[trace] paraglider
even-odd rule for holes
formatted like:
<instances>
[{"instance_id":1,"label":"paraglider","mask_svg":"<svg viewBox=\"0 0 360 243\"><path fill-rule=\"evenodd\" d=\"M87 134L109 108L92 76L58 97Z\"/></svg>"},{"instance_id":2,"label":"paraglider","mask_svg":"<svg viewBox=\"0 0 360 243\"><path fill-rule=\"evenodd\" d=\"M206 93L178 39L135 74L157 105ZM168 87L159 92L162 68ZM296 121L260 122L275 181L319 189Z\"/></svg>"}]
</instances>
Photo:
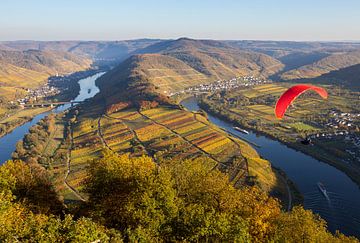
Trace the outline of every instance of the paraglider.
<instances>
[{"instance_id":1,"label":"paraglider","mask_svg":"<svg viewBox=\"0 0 360 243\"><path fill-rule=\"evenodd\" d=\"M323 88L312 85L302 84L297 85L293 86L283 93L276 103L275 112L275 114L278 119L282 119L286 111L291 103L300 95L305 92L309 90L312 90L319 94L322 98L327 99L328 95L327 91Z\"/></svg>"}]
</instances>

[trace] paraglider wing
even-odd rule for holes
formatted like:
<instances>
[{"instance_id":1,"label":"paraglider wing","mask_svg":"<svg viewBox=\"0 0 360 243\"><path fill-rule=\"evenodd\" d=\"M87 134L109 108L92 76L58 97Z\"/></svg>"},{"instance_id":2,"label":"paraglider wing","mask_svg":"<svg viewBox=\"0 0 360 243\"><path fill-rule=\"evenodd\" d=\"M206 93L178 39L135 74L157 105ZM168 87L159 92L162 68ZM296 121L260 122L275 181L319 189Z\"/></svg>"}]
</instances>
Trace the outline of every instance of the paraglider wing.
<instances>
[{"instance_id":1,"label":"paraglider wing","mask_svg":"<svg viewBox=\"0 0 360 243\"><path fill-rule=\"evenodd\" d=\"M277 118L281 119L284 115L288 107L297 97L303 93L308 90L312 90L318 93L322 98L326 99L328 96L328 94L325 89L316 86L304 84L299 84L301 85L297 85L293 86L283 93L279 99L278 100L275 109L275 114Z\"/></svg>"}]
</instances>

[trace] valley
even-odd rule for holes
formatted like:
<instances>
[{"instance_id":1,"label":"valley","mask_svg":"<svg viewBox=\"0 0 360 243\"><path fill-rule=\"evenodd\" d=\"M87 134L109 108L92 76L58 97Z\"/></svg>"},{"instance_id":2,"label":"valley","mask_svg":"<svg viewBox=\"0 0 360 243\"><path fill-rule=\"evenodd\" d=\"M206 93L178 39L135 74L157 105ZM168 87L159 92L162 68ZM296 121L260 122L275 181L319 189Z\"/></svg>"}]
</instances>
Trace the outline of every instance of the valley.
<instances>
[{"instance_id":1,"label":"valley","mask_svg":"<svg viewBox=\"0 0 360 243\"><path fill-rule=\"evenodd\" d=\"M56 75L41 81L60 90L56 94L44 98L49 100L84 101L76 106L65 105L58 107L50 114L50 108L22 109L12 108L12 115L6 110L4 123L9 131L35 116L36 125L21 131L25 136L13 149L2 156L2 161L9 159L12 151L12 158L39 165L48 172L59 196L64 203L78 205L91 201L88 183L94 163L112 154L121 158L140 159L150 159L159 169L170 161L180 164L184 161L203 161L203 165L211 171L221 171L228 179L231 186L240 190L253 186L262 192L280 199L284 210L289 211L294 206L304 202L305 207L312 209L327 220L333 232L339 228L348 234L359 234L354 228L349 226L353 221L339 208L333 209L343 218L339 227L334 222L339 216L330 217L321 210L326 210L324 204L318 209L307 205L312 198L305 194L313 191L314 180L323 180L329 185L328 175L335 174L350 188L346 195L352 191L355 199L358 195L355 184L335 168L320 167L326 172L317 169L313 158L306 156L307 165L301 166L299 162L304 155L273 141L263 138L256 140L253 132L247 137L231 128L236 125L265 134L322 161L326 161L345 172L356 182L359 176L356 141L350 149L353 136L358 133L359 121L353 119L358 113L357 92L344 89L341 94L336 86L326 86L330 93L329 103L325 103L312 96L292 108L284 123L275 119L272 108L277 97L293 84L289 82L276 83L270 79L275 75L283 75L304 66L306 62L287 64L294 57L281 58L277 55L296 55L290 50L280 50L288 53L273 52L260 47L256 50L239 48L236 44L225 41L199 40L182 38L175 40L131 41L131 46L116 60L111 56L100 57L101 50L90 52L81 48L91 43L67 43L47 43L39 49L48 51L62 44L66 50L92 62L89 67L71 75ZM313 170L311 185L304 183L304 172L296 176L286 163L293 155L299 170ZM210 113L192 109L183 98L194 94L202 97L199 106ZM316 62L332 55L320 49L321 54L303 56L305 61ZM315 146L307 147L300 146L297 138L311 136ZM355 59L316 75L325 75L332 70L341 69L356 63ZM346 120L346 127L340 137L334 127ZM8 48L25 48L25 44L6 43ZM267 142L278 148L273 155L268 150ZM344 141L346 136L349 144L331 143L335 138ZM280 156L283 152L292 156L283 161ZM225 125L213 114L232 123ZM106 48L113 50L115 43L109 42ZM318 115L311 115L315 107L319 110ZM331 185L331 189L338 194L338 188ZM347 104L346 99L352 99L355 103ZM350 114L350 120L340 114ZM355 153L343 153L344 148ZM2 139L9 139L13 134L9 134ZM83 50L79 55L77 47ZM107 70L105 74L96 72ZM80 87L80 95L75 96Z\"/></svg>"}]
</instances>

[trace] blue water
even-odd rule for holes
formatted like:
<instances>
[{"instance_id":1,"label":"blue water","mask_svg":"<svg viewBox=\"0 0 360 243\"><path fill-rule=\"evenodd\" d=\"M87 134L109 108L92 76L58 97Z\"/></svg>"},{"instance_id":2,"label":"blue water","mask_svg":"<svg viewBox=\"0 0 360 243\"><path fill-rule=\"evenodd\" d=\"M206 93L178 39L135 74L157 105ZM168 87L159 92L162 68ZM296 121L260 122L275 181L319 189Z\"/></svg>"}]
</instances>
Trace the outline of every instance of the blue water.
<instances>
[{"instance_id":1,"label":"blue water","mask_svg":"<svg viewBox=\"0 0 360 243\"><path fill-rule=\"evenodd\" d=\"M20 126L15 129L10 133L0 138L0 164L3 164L5 161L10 159L12 153L15 149L16 143L24 137L24 135L28 133L30 127L36 124L40 120L45 117L52 112L58 113L67 109L72 105L67 104L66 105L62 105L58 107L51 111L40 114L36 116L30 121ZM105 73L101 72L83 79L79 80L78 82L80 86L80 90L78 96L73 101L83 101L96 95L99 91L98 87L95 84L95 80L99 77Z\"/></svg>"},{"instance_id":2,"label":"blue water","mask_svg":"<svg viewBox=\"0 0 360 243\"><path fill-rule=\"evenodd\" d=\"M232 124L221 120L209 114L207 115L210 121L220 127L262 147L254 147L262 157L270 161L274 166L282 169L287 175L297 186L300 191L304 196L304 208L312 210L326 220L331 231L338 230L345 234L360 237L360 189L347 175L334 167L288 147L282 143L254 133L244 134L235 130ZM194 111L199 110L196 98L189 98L180 103L189 110ZM322 182L328 191L329 201L325 198L317 187L317 182Z\"/></svg>"}]
</instances>

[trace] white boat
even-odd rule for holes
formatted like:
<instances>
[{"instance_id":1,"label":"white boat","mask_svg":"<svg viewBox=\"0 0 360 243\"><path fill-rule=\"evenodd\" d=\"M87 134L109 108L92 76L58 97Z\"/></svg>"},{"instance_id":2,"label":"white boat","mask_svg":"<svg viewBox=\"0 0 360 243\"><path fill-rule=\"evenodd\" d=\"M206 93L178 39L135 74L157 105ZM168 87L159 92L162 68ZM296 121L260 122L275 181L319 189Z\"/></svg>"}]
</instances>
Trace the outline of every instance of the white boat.
<instances>
[{"instance_id":1,"label":"white boat","mask_svg":"<svg viewBox=\"0 0 360 243\"><path fill-rule=\"evenodd\" d=\"M235 126L234 128L233 126L234 129L241 132L245 134L249 134L250 133L246 130Z\"/></svg>"},{"instance_id":2,"label":"white boat","mask_svg":"<svg viewBox=\"0 0 360 243\"><path fill-rule=\"evenodd\" d=\"M319 189L327 200L329 200L329 199L326 188L325 187L321 182L318 182L317 185Z\"/></svg>"}]
</instances>

